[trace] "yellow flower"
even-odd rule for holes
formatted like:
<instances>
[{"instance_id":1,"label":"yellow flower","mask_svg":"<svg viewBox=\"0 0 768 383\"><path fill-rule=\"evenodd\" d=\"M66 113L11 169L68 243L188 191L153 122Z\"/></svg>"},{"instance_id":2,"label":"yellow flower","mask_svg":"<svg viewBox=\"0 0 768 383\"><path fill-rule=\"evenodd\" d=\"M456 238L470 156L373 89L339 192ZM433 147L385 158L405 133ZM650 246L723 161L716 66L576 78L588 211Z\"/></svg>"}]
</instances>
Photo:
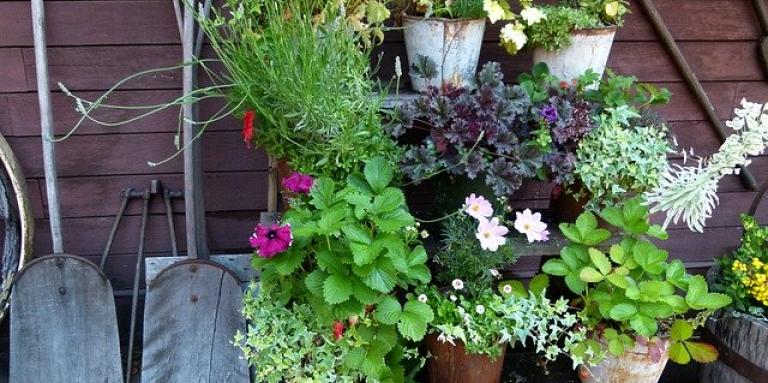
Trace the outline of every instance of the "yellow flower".
<instances>
[{"instance_id":1,"label":"yellow flower","mask_svg":"<svg viewBox=\"0 0 768 383\"><path fill-rule=\"evenodd\" d=\"M610 18L616 18L619 14L620 7L620 3L617 1L612 1L614 2L607 3L605 6L605 14Z\"/></svg>"}]
</instances>

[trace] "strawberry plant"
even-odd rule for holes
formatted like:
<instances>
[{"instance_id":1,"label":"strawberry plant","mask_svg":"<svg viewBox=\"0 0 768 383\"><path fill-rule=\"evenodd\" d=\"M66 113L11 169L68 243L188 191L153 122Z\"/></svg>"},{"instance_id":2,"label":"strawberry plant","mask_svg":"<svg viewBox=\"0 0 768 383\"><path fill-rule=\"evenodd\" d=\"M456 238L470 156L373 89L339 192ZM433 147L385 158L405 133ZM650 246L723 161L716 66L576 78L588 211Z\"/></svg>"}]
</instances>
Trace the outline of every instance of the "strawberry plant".
<instances>
[{"instance_id":1,"label":"strawberry plant","mask_svg":"<svg viewBox=\"0 0 768 383\"><path fill-rule=\"evenodd\" d=\"M615 233L600 227L596 216L588 211L580 215L574 224L562 223L559 228L570 243L561 251L560 258L548 261L542 268L545 273L564 278L569 289L579 295L582 321L592 330L593 336L607 346L608 352L617 356L634 347L635 341L640 340L651 348L661 347L668 338L670 359L679 363L687 363L692 359L707 363L718 357L715 348L692 340L693 332L714 310L730 304L731 299L724 294L710 293L705 278L688 274L681 260L669 260L668 252L656 246L649 238L663 240L668 237L662 227L649 224L649 211L641 198L635 197L621 205L605 208L598 215L616 229Z\"/></svg>"},{"instance_id":2,"label":"strawberry plant","mask_svg":"<svg viewBox=\"0 0 768 383\"><path fill-rule=\"evenodd\" d=\"M433 319L432 308L407 292L412 287L428 283L432 277L426 265L427 253L418 242L418 233L406 229L414 225L415 219L408 211L402 190L390 185L394 177L394 167L381 156L366 162L363 173L352 173L342 185L329 178L316 179L307 195L298 195L291 202L291 209L283 216L283 224L290 225L293 241L287 250L271 258L254 257L254 265L261 269L261 289L283 303L306 302L311 306L319 322L325 324L342 348L348 348L343 361L345 368L360 372L372 381L399 382L405 378L403 359L409 355L408 341L419 341L426 335L428 323Z\"/></svg>"}]
</instances>

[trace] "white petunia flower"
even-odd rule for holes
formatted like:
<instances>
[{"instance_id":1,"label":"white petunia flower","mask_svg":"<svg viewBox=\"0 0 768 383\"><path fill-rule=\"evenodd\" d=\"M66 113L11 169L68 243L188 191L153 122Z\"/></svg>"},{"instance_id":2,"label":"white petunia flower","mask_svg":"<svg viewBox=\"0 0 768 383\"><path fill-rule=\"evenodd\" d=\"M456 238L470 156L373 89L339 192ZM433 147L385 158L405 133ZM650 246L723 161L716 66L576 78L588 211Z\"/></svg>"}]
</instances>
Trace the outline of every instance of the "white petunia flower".
<instances>
[{"instance_id":1,"label":"white petunia flower","mask_svg":"<svg viewBox=\"0 0 768 383\"><path fill-rule=\"evenodd\" d=\"M464 283L462 280L458 279L454 279L452 282L452 287L456 290L460 290L464 289Z\"/></svg>"},{"instance_id":2,"label":"white petunia flower","mask_svg":"<svg viewBox=\"0 0 768 383\"><path fill-rule=\"evenodd\" d=\"M523 30L522 30L511 24L507 24L501 29L500 33L502 42L510 42L514 44L517 50L521 50L525 45L527 43L528 39Z\"/></svg>"},{"instance_id":3,"label":"white petunia flower","mask_svg":"<svg viewBox=\"0 0 768 383\"><path fill-rule=\"evenodd\" d=\"M497 1L493 0L483 0L483 9L486 13L491 23L494 23L505 18L506 14L505 10L502 7Z\"/></svg>"},{"instance_id":4,"label":"white petunia flower","mask_svg":"<svg viewBox=\"0 0 768 383\"><path fill-rule=\"evenodd\" d=\"M539 9L534 7L528 7L524 9L520 12L521 18L530 26L536 24L542 20L546 19L546 15Z\"/></svg>"}]
</instances>

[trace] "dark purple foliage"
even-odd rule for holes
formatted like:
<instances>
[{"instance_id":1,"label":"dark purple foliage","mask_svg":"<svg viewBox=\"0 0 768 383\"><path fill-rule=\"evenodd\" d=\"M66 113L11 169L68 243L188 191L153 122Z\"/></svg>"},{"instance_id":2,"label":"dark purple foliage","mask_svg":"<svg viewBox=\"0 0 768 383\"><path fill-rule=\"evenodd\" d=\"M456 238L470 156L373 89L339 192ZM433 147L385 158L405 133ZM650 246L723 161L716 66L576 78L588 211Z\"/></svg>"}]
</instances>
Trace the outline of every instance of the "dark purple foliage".
<instances>
[{"instance_id":1,"label":"dark purple foliage","mask_svg":"<svg viewBox=\"0 0 768 383\"><path fill-rule=\"evenodd\" d=\"M432 87L420 98L396 111L390 133L397 138L410 129L428 131L420 145L407 147L402 166L403 171L416 183L440 172L465 176L471 179L482 178L498 196L509 196L519 188L524 178L533 177L543 165L544 155L530 144L532 132L539 126L539 118L526 92L518 86L503 84L503 76L497 63L487 63L478 74L476 90L447 84L440 88Z\"/></svg>"}]
</instances>

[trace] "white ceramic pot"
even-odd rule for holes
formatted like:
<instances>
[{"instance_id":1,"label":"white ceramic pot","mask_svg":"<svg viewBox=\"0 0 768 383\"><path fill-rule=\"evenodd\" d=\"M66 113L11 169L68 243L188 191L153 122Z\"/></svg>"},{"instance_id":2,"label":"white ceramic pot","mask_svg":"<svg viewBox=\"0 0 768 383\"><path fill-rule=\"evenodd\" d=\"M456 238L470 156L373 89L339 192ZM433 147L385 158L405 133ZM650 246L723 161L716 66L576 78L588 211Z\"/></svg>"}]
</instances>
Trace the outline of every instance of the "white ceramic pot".
<instances>
[{"instance_id":1,"label":"white ceramic pot","mask_svg":"<svg viewBox=\"0 0 768 383\"><path fill-rule=\"evenodd\" d=\"M432 77L427 77L410 68L409 73L414 90L422 92L430 86L438 86L448 82L467 86L474 83L485 26L485 19L457 19L427 18L403 15L402 19L406 47L409 65L423 61L422 56L428 58L435 66L435 71Z\"/></svg>"},{"instance_id":2,"label":"white ceramic pot","mask_svg":"<svg viewBox=\"0 0 768 383\"><path fill-rule=\"evenodd\" d=\"M590 69L601 76L604 72L611 50L613 42L617 30L616 26L607 28L578 30L571 32L571 44L558 51L548 51L542 48L535 48L534 53L534 63L545 62L548 66L551 74L564 81L570 81L577 78Z\"/></svg>"},{"instance_id":3,"label":"white ceramic pot","mask_svg":"<svg viewBox=\"0 0 768 383\"><path fill-rule=\"evenodd\" d=\"M580 366L579 377L583 383L658 383L668 361L668 356L666 343L660 361L655 363L649 357L647 347L636 344L634 349L626 352L618 358L610 355L598 365L587 368Z\"/></svg>"}]
</instances>

